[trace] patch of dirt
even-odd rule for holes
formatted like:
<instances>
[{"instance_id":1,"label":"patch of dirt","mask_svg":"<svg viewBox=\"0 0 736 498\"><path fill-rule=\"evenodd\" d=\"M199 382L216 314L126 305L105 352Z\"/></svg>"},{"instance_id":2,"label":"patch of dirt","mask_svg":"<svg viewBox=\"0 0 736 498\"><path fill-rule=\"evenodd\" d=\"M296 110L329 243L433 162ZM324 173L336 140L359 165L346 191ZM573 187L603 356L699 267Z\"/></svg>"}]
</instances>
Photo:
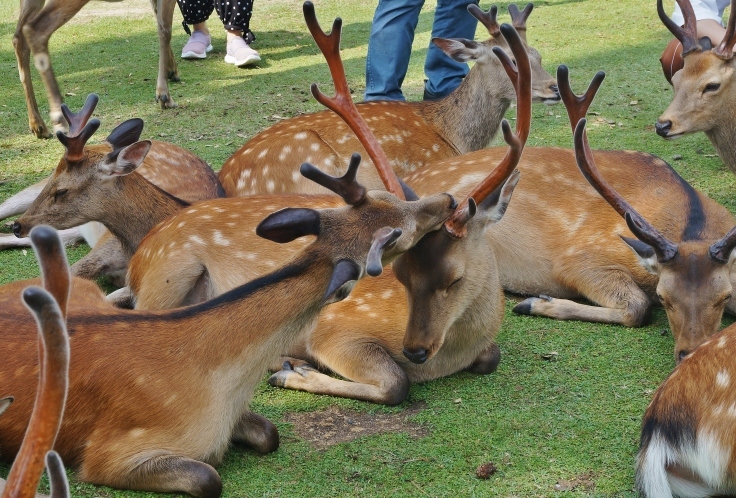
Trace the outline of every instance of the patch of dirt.
<instances>
[{"instance_id":1,"label":"patch of dirt","mask_svg":"<svg viewBox=\"0 0 736 498\"><path fill-rule=\"evenodd\" d=\"M427 428L407 420L421 411L426 407L426 403L420 402L411 405L401 412L385 414L381 413L373 414L363 413L331 407L323 411L300 413L289 413L284 416L285 421L293 424L296 435L319 449L325 449L340 443L352 441L361 437L377 434L390 433L406 433L416 438L427 436L429 432Z\"/></svg>"},{"instance_id":2,"label":"patch of dirt","mask_svg":"<svg viewBox=\"0 0 736 498\"><path fill-rule=\"evenodd\" d=\"M595 479L597 477L597 473L592 471L588 471L574 477L570 480L566 480L560 479L554 486L554 491L567 491L580 490L588 492L594 491L596 486Z\"/></svg>"}]
</instances>

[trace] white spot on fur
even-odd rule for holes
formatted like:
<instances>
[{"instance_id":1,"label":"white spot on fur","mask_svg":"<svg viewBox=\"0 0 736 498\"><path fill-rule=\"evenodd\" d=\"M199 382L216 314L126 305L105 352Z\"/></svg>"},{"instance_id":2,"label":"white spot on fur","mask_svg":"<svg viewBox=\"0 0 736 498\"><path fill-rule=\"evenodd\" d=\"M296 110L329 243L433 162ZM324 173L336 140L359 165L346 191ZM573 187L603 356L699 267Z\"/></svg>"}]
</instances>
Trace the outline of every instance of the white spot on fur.
<instances>
[{"instance_id":1,"label":"white spot on fur","mask_svg":"<svg viewBox=\"0 0 736 498\"><path fill-rule=\"evenodd\" d=\"M204 245L205 244L204 240L199 237L200 236L193 235L189 237L190 240L195 243Z\"/></svg>"},{"instance_id":2,"label":"white spot on fur","mask_svg":"<svg viewBox=\"0 0 736 498\"><path fill-rule=\"evenodd\" d=\"M729 373L725 370L720 370L722 371L719 371L716 377L716 385L722 388L726 388L729 386L730 382L730 377Z\"/></svg>"},{"instance_id":3,"label":"white spot on fur","mask_svg":"<svg viewBox=\"0 0 736 498\"><path fill-rule=\"evenodd\" d=\"M227 246L230 245L230 240L223 237L221 232L217 230L215 230L213 239L215 244L223 246Z\"/></svg>"},{"instance_id":4,"label":"white spot on fur","mask_svg":"<svg viewBox=\"0 0 736 498\"><path fill-rule=\"evenodd\" d=\"M265 149L259 153L258 157L259 159L263 159L267 154L268 153L268 149Z\"/></svg>"},{"instance_id":5,"label":"white spot on fur","mask_svg":"<svg viewBox=\"0 0 736 498\"><path fill-rule=\"evenodd\" d=\"M182 221L177 224L177 228L182 228L185 224L186 222L184 221Z\"/></svg>"},{"instance_id":6,"label":"white spot on fur","mask_svg":"<svg viewBox=\"0 0 736 498\"><path fill-rule=\"evenodd\" d=\"M268 193L273 193L275 190L275 185L274 181L270 180L269 180L266 185Z\"/></svg>"},{"instance_id":7,"label":"white spot on fur","mask_svg":"<svg viewBox=\"0 0 736 498\"><path fill-rule=\"evenodd\" d=\"M305 132L301 132L294 135L295 140L296 139L299 140L303 140L307 138L307 133Z\"/></svg>"}]
</instances>

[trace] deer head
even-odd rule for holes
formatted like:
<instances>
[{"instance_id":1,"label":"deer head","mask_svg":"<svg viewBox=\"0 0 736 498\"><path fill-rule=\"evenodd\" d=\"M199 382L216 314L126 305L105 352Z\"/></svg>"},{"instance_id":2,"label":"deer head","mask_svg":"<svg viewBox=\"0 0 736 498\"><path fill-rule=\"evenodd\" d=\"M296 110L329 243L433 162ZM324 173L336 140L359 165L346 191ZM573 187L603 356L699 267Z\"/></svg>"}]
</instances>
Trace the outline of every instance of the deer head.
<instances>
[{"instance_id":1,"label":"deer head","mask_svg":"<svg viewBox=\"0 0 736 498\"><path fill-rule=\"evenodd\" d=\"M666 312L675 341L675 359L679 362L708 337L719 330L724 309L731 297L733 291L730 279L732 265L736 257L736 228L717 241L700 240L696 234L688 236L677 242L670 240L645 219L603 179L596 167L587 139L585 113L603 78L602 73L598 74L584 97L576 97L570 89L567 68L561 65L558 75L563 101L568 109L571 123L578 119L574 129L575 154L578 166L586 179L613 208L623 217L635 238L621 236L622 240L631 248L641 265L649 272L658 277L656 295Z\"/></svg>"},{"instance_id":2,"label":"deer head","mask_svg":"<svg viewBox=\"0 0 736 498\"><path fill-rule=\"evenodd\" d=\"M404 356L416 363L423 363L432 357L440 348L451 325L467 314L476 317L495 312L495 306L480 299L489 284L493 289L486 297L500 299L501 293L495 263L495 257L486 237L486 228L499 221L505 212L520 175L515 169L520 159L530 129L532 95L530 62L522 39L512 26L503 23L500 30L517 59L515 64L500 47L495 47L494 52L503 65L515 87L518 104L516 134L512 134L507 120L502 122L503 133L509 149L499 165L470 193L440 230L428 234L413 248L396 261L394 268L397 277L407 290L410 312L404 343Z\"/></svg>"},{"instance_id":3,"label":"deer head","mask_svg":"<svg viewBox=\"0 0 736 498\"><path fill-rule=\"evenodd\" d=\"M712 47L709 38L697 39L695 14L689 0L676 0L681 8L685 21L684 27L679 27L665 14L662 4L662 0L658 0L658 14L663 23L682 44L683 68L672 76L674 91L673 100L656 122L656 132L665 139L673 139L686 134L700 132L716 132L717 128L729 125L736 110L736 85L733 81L734 77L733 46L736 41L736 9L733 1L726 33L722 42L716 47ZM729 132L728 141L733 136Z\"/></svg>"}]
</instances>

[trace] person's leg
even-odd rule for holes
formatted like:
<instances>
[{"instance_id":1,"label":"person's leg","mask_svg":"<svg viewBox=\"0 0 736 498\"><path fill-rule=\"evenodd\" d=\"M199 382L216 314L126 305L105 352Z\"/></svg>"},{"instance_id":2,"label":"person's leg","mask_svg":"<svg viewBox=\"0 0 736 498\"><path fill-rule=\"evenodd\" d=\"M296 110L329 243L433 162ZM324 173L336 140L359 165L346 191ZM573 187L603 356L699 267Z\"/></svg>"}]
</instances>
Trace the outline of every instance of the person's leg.
<instances>
[{"instance_id":1,"label":"person's leg","mask_svg":"<svg viewBox=\"0 0 736 498\"><path fill-rule=\"evenodd\" d=\"M400 89L407 71L416 27L418 22L419 14L425 0L379 0L374 16L370 35L366 60L366 85L365 100L405 100Z\"/></svg>"},{"instance_id":2,"label":"person's leg","mask_svg":"<svg viewBox=\"0 0 736 498\"><path fill-rule=\"evenodd\" d=\"M447 95L457 88L469 71L468 65L453 60L440 49L430 41L429 47L425 63L425 74L428 80L425 85L425 100L441 98ZM478 0L438 0L432 31L432 37L474 39L478 20L467 12L467 4L472 3L478 4Z\"/></svg>"},{"instance_id":3,"label":"person's leg","mask_svg":"<svg viewBox=\"0 0 736 498\"><path fill-rule=\"evenodd\" d=\"M252 14L253 0L215 0L215 7L227 33L227 52L225 58L225 62L233 64L239 67L253 64L261 60L259 54L250 45L256 38L249 29L249 25Z\"/></svg>"},{"instance_id":4,"label":"person's leg","mask_svg":"<svg viewBox=\"0 0 736 498\"><path fill-rule=\"evenodd\" d=\"M214 10L214 5L211 0L176 0L183 15L183 24L185 31L191 36L183 48L181 57L187 59L202 59L206 57L206 53L213 49L209 32L206 25L206 21ZM188 25L192 24L194 28L194 32L190 32Z\"/></svg>"}]
</instances>

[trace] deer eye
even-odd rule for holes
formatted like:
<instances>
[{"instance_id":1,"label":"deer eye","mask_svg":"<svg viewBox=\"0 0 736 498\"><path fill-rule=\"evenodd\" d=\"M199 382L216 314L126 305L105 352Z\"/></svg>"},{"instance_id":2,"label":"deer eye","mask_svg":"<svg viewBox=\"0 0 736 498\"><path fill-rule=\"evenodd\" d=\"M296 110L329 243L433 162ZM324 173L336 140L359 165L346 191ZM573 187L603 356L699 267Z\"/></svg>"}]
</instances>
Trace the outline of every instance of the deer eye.
<instances>
[{"instance_id":1,"label":"deer eye","mask_svg":"<svg viewBox=\"0 0 736 498\"><path fill-rule=\"evenodd\" d=\"M710 83L705 86L705 87L702 93L714 92L718 90L721 86L720 83Z\"/></svg>"},{"instance_id":2,"label":"deer eye","mask_svg":"<svg viewBox=\"0 0 736 498\"><path fill-rule=\"evenodd\" d=\"M462 280L462 277L460 277L455 280L447 287L447 291L448 291L454 286Z\"/></svg>"},{"instance_id":3,"label":"deer eye","mask_svg":"<svg viewBox=\"0 0 736 498\"><path fill-rule=\"evenodd\" d=\"M68 189L58 189L54 194L54 201L56 201L63 197L68 193Z\"/></svg>"}]
</instances>

